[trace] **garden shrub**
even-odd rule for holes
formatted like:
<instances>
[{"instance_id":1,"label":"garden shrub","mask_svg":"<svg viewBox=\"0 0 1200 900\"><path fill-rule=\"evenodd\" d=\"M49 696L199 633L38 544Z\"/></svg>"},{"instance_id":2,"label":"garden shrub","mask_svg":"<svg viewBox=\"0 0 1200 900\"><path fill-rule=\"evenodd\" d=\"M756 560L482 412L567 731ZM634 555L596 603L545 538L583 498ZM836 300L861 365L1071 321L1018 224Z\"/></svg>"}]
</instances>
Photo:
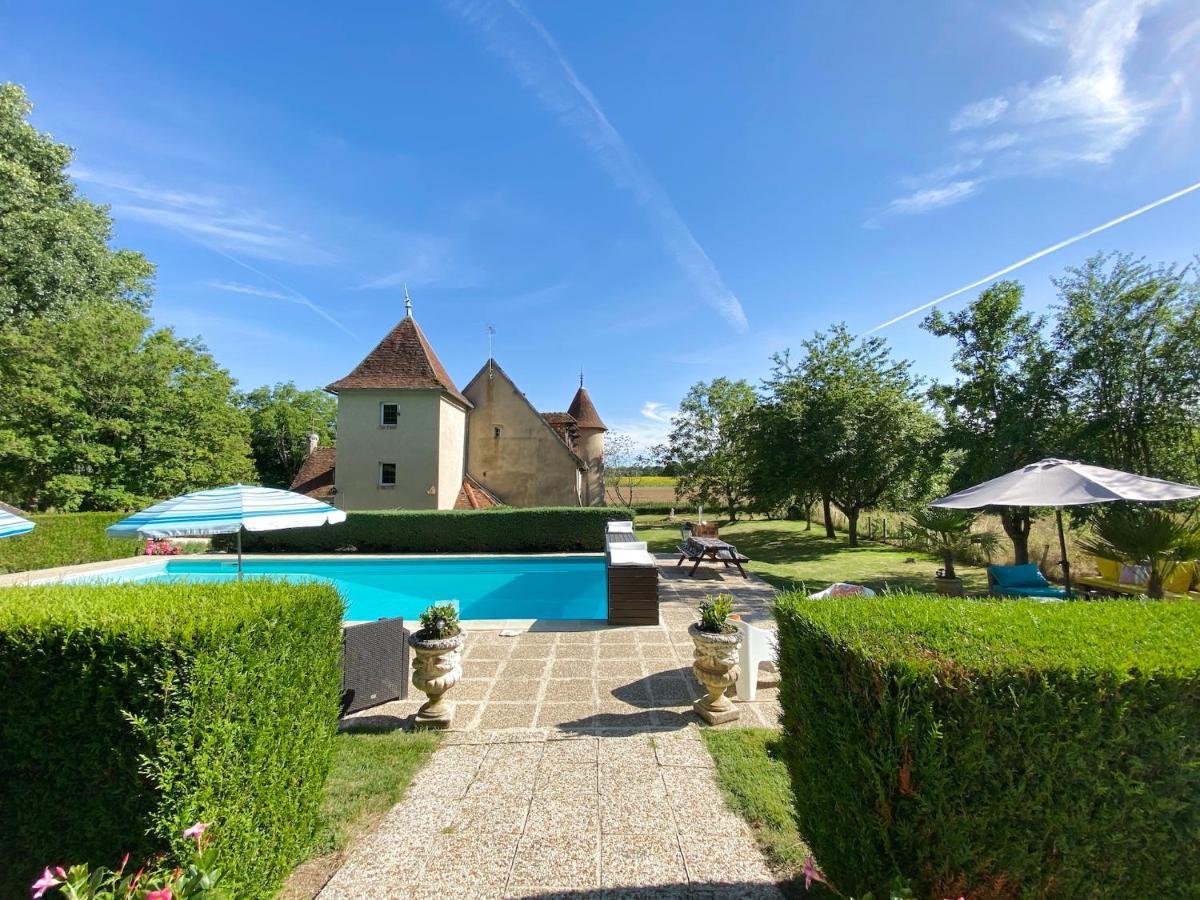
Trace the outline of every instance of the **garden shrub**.
<instances>
[{"instance_id":1,"label":"garden shrub","mask_svg":"<svg viewBox=\"0 0 1200 900\"><path fill-rule=\"evenodd\" d=\"M897 875L907 880L921 898L1098 897L1200 897L1200 638L1200 606L1130 601L1049 604L1031 601L976 601L917 596L808 600L794 593L777 600L785 752L793 784L799 830L832 883L847 895L884 894Z\"/></svg>"},{"instance_id":2,"label":"garden shrub","mask_svg":"<svg viewBox=\"0 0 1200 900\"><path fill-rule=\"evenodd\" d=\"M106 512L60 513L32 515L36 528L27 534L0 540L0 573L18 572L130 557L138 553L143 543L137 539L113 539L105 536L104 529L125 517L126 513Z\"/></svg>"},{"instance_id":3,"label":"garden shrub","mask_svg":"<svg viewBox=\"0 0 1200 900\"><path fill-rule=\"evenodd\" d=\"M140 860L160 851L186 853L182 830L198 820L211 823L225 886L234 897L270 897L282 876L303 856L314 831L337 722L343 603L333 586L252 580L241 584L55 585L0 589L0 860L0 896L22 896L43 866L82 863L115 867L127 850Z\"/></svg>"},{"instance_id":4,"label":"garden shrub","mask_svg":"<svg viewBox=\"0 0 1200 900\"><path fill-rule=\"evenodd\" d=\"M326 553L330 552L427 553L603 551L605 522L630 518L626 511L611 507L568 507L560 508L499 508L483 510L419 510L349 511L345 523L330 526L242 534L244 552ZM230 537L214 540L215 547L228 550L235 545Z\"/></svg>"}]
</instances>

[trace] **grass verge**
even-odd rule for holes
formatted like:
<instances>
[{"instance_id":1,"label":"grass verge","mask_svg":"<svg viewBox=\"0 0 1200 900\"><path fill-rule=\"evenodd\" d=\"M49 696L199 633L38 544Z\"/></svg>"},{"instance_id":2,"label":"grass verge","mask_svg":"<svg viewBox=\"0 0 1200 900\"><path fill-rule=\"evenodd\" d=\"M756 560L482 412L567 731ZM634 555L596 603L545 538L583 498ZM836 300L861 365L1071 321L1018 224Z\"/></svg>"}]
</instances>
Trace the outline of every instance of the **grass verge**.
<instances>
[{"instance_id":1,"label":"grass verge","mask_svg":"<svg viewBox=\"0 0 1200 900\"><path fill-rule=\"evenodd\" d=\"M717 778L731 809L747 821L753 829L758 843L781 882L780 887L787 896L827 897L816 889L806 894L801 873L809 851L798 833L793 813L792 791L786 764L777 756L779 734L776 730L761 728L737 728L733 729L701 729L701 733L716 766Z\"/></svg>"},{"instance_id":2,"label":"grass verge","mask_svg":"<svg viewBox=\"0 0 1200 900\"><path fill-rule=\"evenodd\" d=\"M332 770L325 786L317 835L314 839L311 857L294 871L280 895L280 900L297 900L313 897L338 867L346 847L375 824L398 802L415 775L425 764L440 742L438 736L427 732L407 732L396 730L388 732L342 732L335 738Z\"/></svg>"}]
</instances>

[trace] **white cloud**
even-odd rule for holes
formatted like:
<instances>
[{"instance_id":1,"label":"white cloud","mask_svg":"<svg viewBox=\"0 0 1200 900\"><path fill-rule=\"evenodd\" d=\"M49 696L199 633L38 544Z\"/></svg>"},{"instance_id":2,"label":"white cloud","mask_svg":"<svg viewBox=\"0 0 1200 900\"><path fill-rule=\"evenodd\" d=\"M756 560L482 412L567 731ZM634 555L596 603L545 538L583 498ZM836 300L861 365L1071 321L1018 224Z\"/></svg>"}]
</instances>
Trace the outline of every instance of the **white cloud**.
<instances>
[{"instance_id":1,"label":"white cloud","mask_svg":"<svg viewBox=\"0 0 1200 900\"><path fill-rule=\"evenodd\" d=\"M1170 108L1167 97L1176 97L1176 110L1188 109L1189 54L1171 53L1180 36L1200 24L1200 7L1182 0L1164 4L1180 10L1183 18L1168 29L1143 27L1149 13L1165 5L1153 0L1053 0L1009 23L1013 31L1029 42L1058 55L1057 70L1034 81L1018 83L988 97L964 105L950 120L948 129L958 137L949 149L952 160L918 177L905 179L911 190L868 219L868 227L891 215L919 214L957 203L975 194L986 181L1050 172L1069 166L1109 164L1152 125L1163 122ZM969 182L956 178L955 167L964 157L977 158L979 174ZM1140 40L1159 41L1163 46L1149 45L1150 52L1134 55Z\"/></svg>"},{"instance_id":2,"label":"white cloud","mask_svg":"<svg viewBox=\"0 0 1200 900\"><path fill-rule=\"evenodd\" d=\"M678 413L677 410L670 409L662 403L655 401L647 401L643 406L641 410L641 415L645 418L655 422L665 423L670 424Z\"/></svg>"},{"instance_id":3,"label":"white cloud","mask_svg":"<svg viewBox=\"0 0 1200 900\"><path fill-rule=\"evenodd\" d=\"M410 287L437 287L445 289L458 289L479 286L483 281L475 267L465 262L454 241L441 235L411 232L399 235L390 251L395 261L391 270L367 280L357 287L369 290L390 290L400 288L406 284Z\"/></svg>"},{"instance_id":4,"label":"white cloud","mask_svg":"<svg viewBox=\"0 0 1200 900\"><path fill-rule=\"evenodd\" d=\"M964 108L953 120L950 127L952 131L978 127L994 122L1006 111L1009 105L1009 101L1003 97L993 97L970 104Z\"/></svg>"},{"instance_id":5,"label":"white cloud","mask_svg":"<svg viewBox=\"0 0 1200 900\"><path fill-rule=\"evenodd\" d=\"M209 281L206 286L222 291L285 301L289 301L294 299L284 292L235 282L215 281Z\"/></svg>"},{"instance_id":6,"label":"white cloud","mask_svg":"<svg viewBox=\"0 0 1200 900\"><path fill-rule=\"evenodd\" d=\"M276 223L262 213L216 193L202 193L157 185L120 175L73 166L69 172L75 181L100 189L110 203L115 217L143 221L183 235L208 246L261 259L304 264L320 264L334 261L334 255L302 234Z\"/></svg>"},{"instance_id":7,"label":"white cloud","mask_svg":"<svg viewBox=\"0 0 1200 900\"><path fill-rule=\"evenodd\" d=\"M528 89L586 144L600 167L607 172L617 186L632 194L672 257L683 270L699 296L741 332L749 327L741 303L723 280L717 268L680 215L666 191L612 123L589 88L582 82L557 42L536 17L517 0L478 0L445 0L450 7L483 35L490 50L505 61Z\"/></svg>"}]
</instances>

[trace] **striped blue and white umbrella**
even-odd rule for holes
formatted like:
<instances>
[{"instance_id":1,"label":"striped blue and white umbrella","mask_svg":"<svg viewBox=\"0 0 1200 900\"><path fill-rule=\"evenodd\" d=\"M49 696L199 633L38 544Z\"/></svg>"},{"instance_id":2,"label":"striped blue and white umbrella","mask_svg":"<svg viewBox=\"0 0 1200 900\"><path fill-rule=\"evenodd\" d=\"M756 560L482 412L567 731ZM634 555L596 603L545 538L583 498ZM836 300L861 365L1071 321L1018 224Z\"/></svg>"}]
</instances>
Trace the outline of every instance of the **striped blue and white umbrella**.
<instances>
[{"instance_id":1,"label":"striped blue and white umbrella","mask_svg":"<svg viewBox=\"0 0 1200 900\"><path fill-rule=\"evenodd\" d=\"M25 518L14 508L0 502L0 538L15 536L28 533L35 528L35 523Z\"/></svg>"},{"instance_id":2,"label":"striped blue and white umbrella","mask_svg":"<svg viewBox=\"0 0 1200 900\"><path fill-rule=\"evenodd\" d=\"M198 491L158 503L107 528L106 533L112 537L136 537L149 538L194 537L236 533L238 537L238 571L241 575L241 531L258 532L341 523L346 520L346 513L308 496L284 490L238 484L231 486Z\"/></svg>"}]
</instances>

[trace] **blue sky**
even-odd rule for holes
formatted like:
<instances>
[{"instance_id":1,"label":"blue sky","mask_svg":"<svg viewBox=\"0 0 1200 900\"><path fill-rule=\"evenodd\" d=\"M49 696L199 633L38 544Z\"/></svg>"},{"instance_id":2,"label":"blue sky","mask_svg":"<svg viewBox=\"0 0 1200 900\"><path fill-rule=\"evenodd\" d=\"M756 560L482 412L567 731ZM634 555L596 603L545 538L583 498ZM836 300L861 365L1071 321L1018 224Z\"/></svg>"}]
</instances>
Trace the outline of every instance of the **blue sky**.
<instances>
[{"instance_id":1,"label":"blue sky","mask_svg":"<svg viewBox=\"0 0 1200 900\"><path fill-rule=\"evenodd\" d=\"M407 281L418 319L461 387L486 360L488 323L496 327L496 357L541 410L566 408L581 368L609 426L652 441L690 383L720 375L759 379L771 355L840 320L859 333L1035 252L1200 181L1195 95L1200 86L1200 9L1192 0L902 4L655 2L444 2L396 4L121 4L8 5L0 15L0 78L24 84L35 103L34 123L79 149L73 173L86 195L112 205L119 244L142 250L158 267L155 319L203 340L245 387L285 380L318 387L346 373L403 314L402 285ZM1035 309L1054 301L1049 277L1099 249L1124 249L1158 260L1189 261L1200 249L1200 197L1197 191L1020 269ZM915 315L880 331L927 375L945 374L950 348L920 331Z\"/></svg>"}]
</instances>

